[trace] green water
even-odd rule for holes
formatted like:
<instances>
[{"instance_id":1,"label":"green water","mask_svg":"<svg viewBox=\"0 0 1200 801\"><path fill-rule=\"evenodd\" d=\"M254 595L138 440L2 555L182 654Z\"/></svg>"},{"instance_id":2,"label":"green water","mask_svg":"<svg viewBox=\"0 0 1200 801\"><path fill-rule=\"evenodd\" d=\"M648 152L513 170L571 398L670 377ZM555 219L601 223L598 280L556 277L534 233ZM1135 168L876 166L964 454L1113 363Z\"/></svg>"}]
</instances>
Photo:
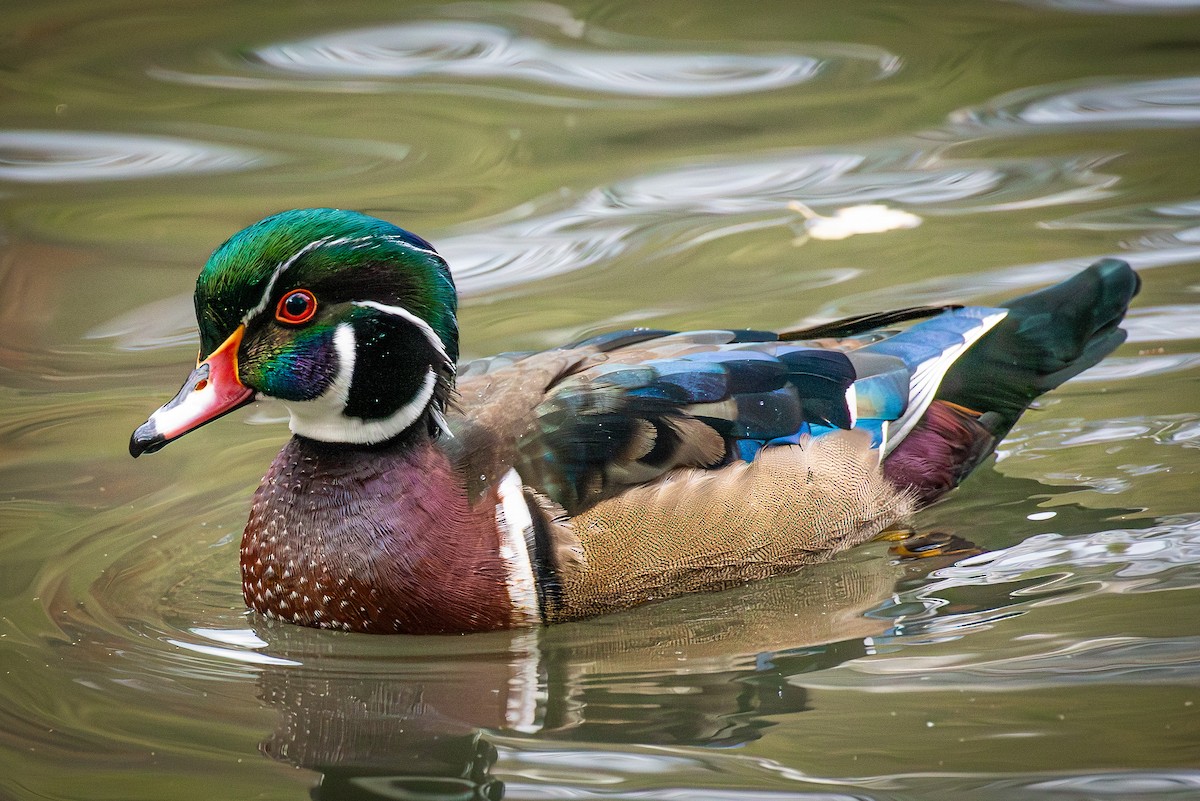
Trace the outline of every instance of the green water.
<instances>
[{"instance_id":1,"label":"green water","mask_svg":"<svg viewBox=\"0 0 1200 801\"><path fill-rule=\"evenodd\" d=\"M291 3L6 0L0 21L0 799L470 799L1167 799L1200 797L1200 7L1189 0L1029 0L1022 2ZM992 302L1059 278L1106 254L1128 258L1144 275L1124 347L1030 411L991 463L917 522L971 538L991 553L959 564L897 564L875 543L800 575L541 631L445 638L370 638L267 625L242 607L236 551L251 492L287 433L278 407L244 410L136 463L125 452L130 430L176 390L195 354L190 288L208 252L238 228L282 208L319 205L362 209L424 234L448 256L461 288L464 356L544 347L608 327L782 326L886 307L945 301ZM829 239L792 202L825 217L869 203L907 214L908 226Z\"/></svg>"}]
</instances>

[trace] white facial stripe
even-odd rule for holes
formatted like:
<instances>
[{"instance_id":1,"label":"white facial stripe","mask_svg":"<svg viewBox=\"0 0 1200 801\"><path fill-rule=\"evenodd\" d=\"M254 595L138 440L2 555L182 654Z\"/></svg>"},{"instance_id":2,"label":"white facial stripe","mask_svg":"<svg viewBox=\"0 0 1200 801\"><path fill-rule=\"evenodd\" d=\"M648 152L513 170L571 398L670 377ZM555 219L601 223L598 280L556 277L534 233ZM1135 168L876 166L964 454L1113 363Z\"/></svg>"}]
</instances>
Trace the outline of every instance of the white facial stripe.
<instances>
[{"instance_id":1,"label":"white facial stripe","mask_svg":"<svg viewBox=\"0 0 1200 801\"><path fill-rule=\"evenodd\" d=\"M269 302L279 278L303 255L321 247L351 244L356 248L366 247L378 242L381 238L371 235L357 237L347 237L335 238L327 237L310 242L286 260L277 266L267 284L258 304L243 317L242 322L246 324L265 309Z\"/></svg>"},{"instance_id":2,"label":"white facial stripe","mask_svg":"<svg viewBox=\"0 0 1200 801\"><path fill-rule=\"evenodd\" d=\"M400 317L418 328L436 351L440 354L444 362L450 362L441 339L427 322L406 309L402 307L383 304L373 301L355 301L353 305L366 308L371 308L387 314Z\"/></svg>"},{"instance_id":3,"label":"white facial stripe","mask_svg":"<svg viewBox=\"0 0 1200 801\"><path fill-rule=\"evenodd\" d=\"M440 254L429 248L420 247L409 240L399 236L385 236L379 238L383 240L403 245L408 248L417 252L424 253L435 257L441 259Z\"/></svg>"},{"instance_id":4,"label":"white facial stripe","mask_svg":"<svg viewBox=\"0 0 1200 801\"><path fill-rule=\"evenodd\" d=\"M541 621L536 582L527 543L526 534L533 526L531 515L523 494L522 481L515 469L510 469L496 488L500 501L496 508L497 529L500 537L499 552L506 565L507 573L507 586L517 623L525 625L539 625Z\"/></svg>"},{"instance_id":5,"label":"white facial stripe","mask_svg":"<svg viewBox=\"0 0 1200 801\"><path fill-rule=\"evenodd\" d=\"M400 244L414 251L441 259L441 255L432 249L420 247L400 236L388 236L366 235L358 237L342 237L338 238L326 237L307 243L289 258L277 265L265 288L258 304L245 314L241 323L246 324L265 309L280 277L302 256L320 247L350 244L357 250L384 241ZM375 304L371 305L378 305L381 310L387 311L397 308Z\"/></svg>"},{"instance_id":6,"label":"white facial stripe","mask_svg":"<svg viewBox=\"0 0 1200 801\"><path fill-rule=\"evenodd\" d=\"M265 309L274 290L275 285L282 274L294 264L299 258L317 248L327 244L331 244L331 238L325 237L308 243L294 254L276 267L266 286L258 304L247 312L242 319L242 323L248 325L250 321Z\"/></svg>"},{"instance_id":7,"label":"white facial stripe","mask_svg":"<svg viewBox=\"0 0 1200 801\"><path fill-rule=\"evenodd\" d=\"M335 331L334 342L339 364L338 372L330 387L319 397L309 401L281 401L291 414L290 428L295 434L320 441L365 444L381 442L396 436L414 423L424 412L432 400L438 377L431 367L414 398L388 417L374 420L345 416L344 411L349 399L356 359L356 342L353 327L348 323L341 323Z\"/></svg>"}]
</instances>

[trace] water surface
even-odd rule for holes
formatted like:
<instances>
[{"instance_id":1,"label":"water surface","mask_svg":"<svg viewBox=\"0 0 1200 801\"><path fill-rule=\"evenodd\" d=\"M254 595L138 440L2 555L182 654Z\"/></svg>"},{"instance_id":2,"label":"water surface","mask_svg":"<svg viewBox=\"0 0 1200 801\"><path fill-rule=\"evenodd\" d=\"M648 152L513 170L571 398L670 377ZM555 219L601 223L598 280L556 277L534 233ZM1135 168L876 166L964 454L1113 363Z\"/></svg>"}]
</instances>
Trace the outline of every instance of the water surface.
<instances>
[{"instance_id":1,"label":"water surface","mask_svg":"<svg viewBox=\"0 0 1200 801\"><path fill-rule=\"evenodd\" d=\"M386 3L330 4L17 2L8 4L0 40L0 685L0 797L19 799L303 798L718 799L1179 799L1200 797L1200 167L1200 4L1184 0L796 3ZM232 232L275 210L316 204L363 209L423 234L448 256L461 290L465 356L544 347L610 327L784 326L888 307L947 301L993 302L1061 278L1108 254L1130 260L1144 275L1125 346L1028 412L992 461L917 523L972 539L987 552L958 562L898 563L876 542L799 575L539 631L437 638L351 636L268 624L244 611L236 565L250 492L287 434L279 409L260 404L136 463L125 453L129 432L176 389L197 345L189 295L200 264Z\"/></svg>"}]
</instances>

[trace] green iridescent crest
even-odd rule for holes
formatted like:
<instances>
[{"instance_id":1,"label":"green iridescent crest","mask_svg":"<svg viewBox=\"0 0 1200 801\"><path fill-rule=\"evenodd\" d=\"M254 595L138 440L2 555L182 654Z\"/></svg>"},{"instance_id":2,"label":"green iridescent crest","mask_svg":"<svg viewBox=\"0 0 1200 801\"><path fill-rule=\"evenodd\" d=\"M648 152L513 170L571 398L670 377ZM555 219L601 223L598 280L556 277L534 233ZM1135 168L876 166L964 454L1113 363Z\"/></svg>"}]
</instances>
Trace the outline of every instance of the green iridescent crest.
<instances>
[{"instance_id":1,"label":"green iridescent crest","mask_svg":"<svg viewBox=\"0 0 1200 801\"><path fill-rule=\"evenodd\" d=\"M272 315L280 298L299 287L312 291L323 308L364 300L402 307L426 322L439 337L452 364L457 358L456 292L447 264L425 240L388 222L355 212L335 209L304 209L283 212L262 220L234 235L214 251L197 280L195 301L203 354L211 353L243 322L252 327L262 315Z\"/></svg>"}]
</instances>

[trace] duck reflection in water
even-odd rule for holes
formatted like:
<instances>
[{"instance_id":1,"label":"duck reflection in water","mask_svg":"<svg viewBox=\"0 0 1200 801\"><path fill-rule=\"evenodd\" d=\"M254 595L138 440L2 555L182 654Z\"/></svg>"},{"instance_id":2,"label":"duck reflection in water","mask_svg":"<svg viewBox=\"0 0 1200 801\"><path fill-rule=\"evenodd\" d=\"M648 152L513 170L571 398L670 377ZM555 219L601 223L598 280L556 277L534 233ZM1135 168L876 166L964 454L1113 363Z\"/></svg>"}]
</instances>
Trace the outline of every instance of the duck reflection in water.
<instances>
[{"instance_id":1,"label":"duck reflection in water","mask_svg":"<svg viewBox=\"0 0 1200 801\"><path fill-rule=\"evenodd\" d=\"M886 634L894 621L871 610L884 606L902 582L957 557L891 561L881 557L879 543L803 572L711 595L679 598L603 618L524 632L496 632L465 637L369 638L370 655L346 655L347 635L331 637L298 627L266 623L258 631L274 652L302 663L297 667L271 666L261 676L260 696L280 712L279 725L261 747L268 756L323 774L312 796L318 799L448 798L497 799L505 796L505 783L494 775L500 744L577 742L695 747L735 747L758 739L776 715L804 712L809 699L797 675L834 666L868 653L870 638ZM520 767L501 772L519 778Z\"/></svg>"}]
</instances>

